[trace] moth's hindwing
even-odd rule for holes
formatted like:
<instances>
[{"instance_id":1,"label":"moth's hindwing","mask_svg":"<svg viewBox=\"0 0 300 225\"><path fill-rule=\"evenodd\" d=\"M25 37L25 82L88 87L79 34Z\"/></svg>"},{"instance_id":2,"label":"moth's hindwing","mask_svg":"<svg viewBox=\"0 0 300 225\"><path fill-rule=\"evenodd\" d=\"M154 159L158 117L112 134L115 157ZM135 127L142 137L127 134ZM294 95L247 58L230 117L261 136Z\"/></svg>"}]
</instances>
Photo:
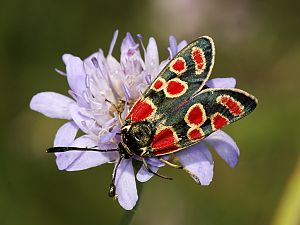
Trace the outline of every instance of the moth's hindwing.
<instances>
[{"instance_id":1,"label":"moth's hindwing","mask_svg":"<svg viewBox=\"0 0 300 225\"><path fill-rule=\"evenodd\" d=\"M214 63L214 59L215 51L214 44L211 38L204 36L192 42L180 51L166 66L159 74L142 96L134 105L131 110L126 119L129 119L133 122L137 122L145 120L151 122L157 121L165 116L169 111L174 109L183 102L201 89L209 77Z\"/></svg>"},{"instance_id":2,"label":"moth's hindwing","mask_svg":"<svg viewBox=\"0 0 300 225\"><path fill-rule=\"evenodd\" d=\"M188 100L178 108L170 112L165 116L165 120L159 125L151 145L151 151L153 155L157 156L175 152L185 148L198 142L213 132L244 117L254 110L257 104L256 98L244 91L237 89L225 89L209 88L202 91Z\"/></svg>"}]
</instances>

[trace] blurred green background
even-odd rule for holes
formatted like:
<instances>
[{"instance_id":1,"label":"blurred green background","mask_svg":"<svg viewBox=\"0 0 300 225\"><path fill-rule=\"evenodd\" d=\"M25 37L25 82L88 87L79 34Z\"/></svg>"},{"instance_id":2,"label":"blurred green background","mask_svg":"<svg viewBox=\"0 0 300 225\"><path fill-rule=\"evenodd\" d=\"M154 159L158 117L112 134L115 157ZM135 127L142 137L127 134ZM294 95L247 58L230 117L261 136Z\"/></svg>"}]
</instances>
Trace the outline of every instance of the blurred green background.
<instances>
[{"instance_id":1,"label":"blurred green background","mask_svg":"<svg viewBox=\"0 0 300 225\"><path fill-rule=\"evenodd\" d=\"M57 170L53 156L45 153L46 148L52 146L54 136L58 128L64 121L50 119L29 109L29 101L34 94L43 91L55 91L66 95L68 88L65 78L55 73L54 68L65 69L61 57L63 53L71 53L84 58L101 48L107 53L113 32L119 28L118 48L126 30L134 35L142 33L145 44L150 36L155 37L159 47L161 60L167 58L168 35L173 34L180 40L185 39L190 41L201 35L209 35L214 38L217 51L216 62L212 77L234 76L237 80L237 86L256 95L259 100L258 108L248 117L225 129L236 140L241 152L240 162L235 169L231 169L214 153L215 165L213 182L207 187L198 186L186 173L165 167L161 172L175 178L172 182L155 177L144 185L144 190L133 224L167 224L245 225L290 224L284 222L280 223L276 216L281 218L280 204L283 209L291 207L290 212L298 212L297 203L300 204L296 179L300 177L300 172L295 170L299 160L300 140L299 117L300 103L299 99L300 69L300 30L299 1L288 0L284 2L276 0L259 1L241 0L218 1L214 0L153 0L101 1L3 0L0 3L0 89L1 112L0 197L0 225L48 225L117 224L124 211L119 205L107 196L112 168L112 164L78 172L62 172ZM114 55L118 57L119 53L115 47ZM283 203L290 198L291 202Z\"/></svg>"}]
</instances>

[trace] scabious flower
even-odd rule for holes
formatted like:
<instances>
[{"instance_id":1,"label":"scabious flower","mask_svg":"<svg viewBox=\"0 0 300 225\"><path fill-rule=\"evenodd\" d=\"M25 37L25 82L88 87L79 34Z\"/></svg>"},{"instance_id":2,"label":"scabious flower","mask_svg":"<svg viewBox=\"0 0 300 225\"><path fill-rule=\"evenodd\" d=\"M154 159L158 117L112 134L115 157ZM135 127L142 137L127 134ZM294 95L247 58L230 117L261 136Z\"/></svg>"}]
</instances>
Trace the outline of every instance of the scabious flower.
<instances>
[{"instance_id":1,"label":"scabious flower","mask_svg":"<svg viewBox=\"0 0 300 225\"><path fill-rule=\"evenodd\" d=\"M136 36L141 43L136 43L129 32L122 41L120 61L113 57L112 53L119 31L115 31L107 57L101 49L84 60L70 54L64 54L62 58L66 66L66 73L57 70L61 75L66 76L70 88L69 97L53 92L44 92L36 94L30 102L30 108L52 118L66 119L68 121L58 129L54 142L54 146L68 146L107 149L116 149L120 140L119 134L121 126L119 122L117 113L112 103L116 105L122 101L126 102L122 115L123 120L127 115L130 108L152 81L164 67L188 42L182 41L178 44L172 35L169 40L170 45L168 49L170 57L160 63L155 38L150 38L146 49L143 44L141 35ZM237 163L239 154L238 146L225 132L218 130L199 143L175 154L184 168L192 177L195 181L202 185L209 185L213 176L213 158L206 144L211 145L222 158L227 162L230 167L234 167ZM142 165L135 177L132 160L139 160L134 157L129 159L123 159L118 167L115 180L116 192L120 205L125 209L129 210L134 207L138 199L138 195L136 187L136 179L142 183L148 180L154 175L148 172ZM104 163L119 161L119 152L68 151L70 152L56 153L56 162L59 170L74 171L86 169L100 165ZM210 87L235 87L235 78L218 78L209 80L206 85ZM148 157L146 160L151 169L155 172L165 164L155 157ZM80 128L84 135L76 137ZM142 48L144 57L141 56L140 47Z\"/></svg>"}]
</instances>

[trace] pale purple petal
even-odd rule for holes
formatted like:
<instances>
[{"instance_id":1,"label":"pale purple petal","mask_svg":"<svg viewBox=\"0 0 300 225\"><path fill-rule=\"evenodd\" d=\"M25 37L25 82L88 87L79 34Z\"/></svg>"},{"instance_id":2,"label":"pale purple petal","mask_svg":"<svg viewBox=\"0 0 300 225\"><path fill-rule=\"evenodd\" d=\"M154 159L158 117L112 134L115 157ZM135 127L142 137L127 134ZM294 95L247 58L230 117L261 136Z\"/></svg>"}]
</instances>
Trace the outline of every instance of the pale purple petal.
<instances>
[{"instance_id":1,"label":"pale purple petal","mask_svg":"<svg viewBox=\"0 0 300 225\"><path fill-rule=\"evenodd\" d=\"M69 85L72 90L78 94L81 94L86 88L86 73L85 73L83 61L78 57L76 57L70 54L64 54L63 56L63 60L66 66L67 77Z\"/></svg>"},{"instance_id":2,"label":"pale purple petal","mask_svg":"<svg viewBox=\"0 0 300 225\"><path fill-rule=\"evenodd\" d=\"M129 89L126 84L123 84L121 85L123 90L126 102L128 102L131 98L131 94L129 90Z\"/></svg>"},{"instance_id":3,"label":"pale purple petal","mask_svg":"<svg viewBox=\"0 0 300 225\"><path fill-rule=\"evenodd\" d=\"M109 84L111 89L110 92L114 93L114 96L119 96L116 98L120 98L120 95L121 97L123 93L122 84L124 84L125 75L121 65L112 55L108 55L107 58L107 66L108 64L107 70L109 74L109 75L107 78Z\"/></svg>"},{"instance_id":4,"label":"pale purple petal","mask_svg":"<svg viewBox=\"0 0 300 225\"><path fill-rule=\"evenodd\" d=\"M152 76L150 74L143 72L145 80L148 86L149 85L152 83Z\"/></svg>"},{"instance_id":5,"label":"pale purple petal","mask_svg":"<svg viewBox=\"0 0 300 225\"><path fill-rule=\"evenodd\" d=\"M123 78L125 75L120 64L112 55L108 55L106 61L107 59L108 68L109 72L109 76L113 76L114 79L119 79L119 80ZM114 80L113 82L115 82Z\"/></svg>"},{"instance_id":6,"label":"pale purple petal","mask_svg":"<svg viewBox=\"0 0 300 225\"><path fill-rule=\"evenodd\" d=\"M99 51L92 54L83 61L83 66L85 74L91 76L87 78L94 78L93 75L97 74L97 69L100 68L100 64L105 60ZM87 87L91 87L90 86L89 82L85 82ZM84 92L84 89L83 90Z\"/></svg>"},{"instance_id":7,"label":"pale purple petal","mask_svg":"<svg viewBox=\"0 0 300 225\"><path fill-rule=\"evenodd\" d=\"M148 165L149 164L156 167L161 167L165 165L164 163L157 158L155 157L148 157L144 159L147 161ZM168 160L169 156L166 155L166 156L161 157L165 160Z\"/></svg>"},{"instance_id":8,"label":"pale purple petal","mask_svg":"<svg viewBox=\"0 0 300 225\"><path fill-rule=\"evenodd\" d=\"M31 99L30 106L31 109L41 113L48 117L52 118L67 119L71 119L71 115L69 110L69 106L74 103L76 102L70 98L60 94L53 92L42 92L37 94Z\"/></svg>"},{"instance_id":9,"label":"pale purple petal","mask_svg":"<svg viewBox=\"0 0 300 225\"><path fill-rule=\"evenodd\" d=\"M177 53L177 45L176 38L174 36L170 36L169 39L169 43L170 47L169 45L168 49L170 55L170 58L173 58Z\"/></svg>"},{"instance_id":10,"label":"pale purple petal","mask_svg":"<svg viewBox=\"0 0 300 225\"><path fill-rule=\"evenodd\" d=\"M122 207L127 210L131 210L135 206L138 199L138 197L135 178L134 170L132 164L132 160L130 159L123 159L117 169L116 180L115 179L116 192L118 199L119 202Z\"/></svg>"},{"instance_id":11,"label":"pale purple petal","mask_svg":"<svg viewBox=\"0 0 300 225\"><path fill-rule=\"evenodd\" d=\"M148 165L153 172L157 172L159 168L165 166L165 163L164 163L157 158L155 157L146 157L143 159L145 159ZM137 179L141 182L145 182L149 180L154 174L149 172L148 171L144 166L145 165L142 165L137 174ZM168 155L160 157L163 159L168 161L169 157Z\"/></svg>"},{"instance_id":12,"label":"pale purple petal","mask_svg":"<svg viewBox=\"0 0 300 225\"><path fill-rule=\"evenodd\" d=\"M118 30L116 30L113 35L113 38L111 42L108 55L111 55L113 51L115 45L118 35Z\"/></svg>"},{"instance_id":13,"label":"pale purple petal","mask_svg":"<svg viewBox=\"0 0 300 225\"><path fill-rule=\"evenodd\" d=\"M106 72L104 68L104 64L106 63L106 59L101 48L99 51L92 54L83 61L83 65L84 69L86 75L90 75L94 82L99 83L103 83L102 79L104 79L104 75L106 75Z\"/></svg>"},{"instance_id":14,"label":"pale purple petal","mask_svg":"<svg viewBox=\"0 0 300 225\"><path fill-rule=\"evenodd\" d=\"M100 127L99 126L92 117L92 115L89 115L89 113L85 111L85 108L83 108L77 105L72 105L70 108L70 113L73 120L76 124L82 131L86 133L90 133L91 132L96 133L100 131Z\"/></svg>"},{"instance_id":15,"label":"pale purple petal","mask_svg":"<svg viewBox=\"0 0 300 225\"><path fill-rule=\"evenodd\" d=\"M145 59L145 64L147 72L151 74L151 75L155 73L157 76L157 71L159 64L159 58L157 45L155 39L151 37L149 40L149 42L146 50Z\"/></svg>"},{"instance_id":16,"label":"pale purple petal","mask_svg":"<svg viewBox=\"0 0 300 225\"><path fill-rule=\"evenodd\" d=\"M138 81L140 77L135 75L142 73L143 69L145 68L143 59L141 58L139 50L139 44L136 44L133 39L129 32L127 34L122 43L121 48L121 52L120 63L124 72L127 76L126 78L129 80L133 81L133 79L135 84ZM134 98L138 98L137 96L133 95ZM135 86L138 84L134 85Z\"/></svg>"},{"instance_id":17,"label":"pale purple petal","mask_svg":"<svg viewBox=\"0 0 300 225\"><path fill-rule=\"evenodd\" d=\"M184 168L191 176L196 182L201 183L201 185L209 185L212 180L213 176L213 163L212 156L208 149L204 143L201 142L199 143L179 152L175 153L179 158L180 161Z\"/></svg>"},{"instance_id":18,"label":"pale purple petal","mask_svg":"<svg viewBox=\"0 0 300 225\"><path fill-rule=\"evenodd\" d=\"M82 170L101 165L101 164L109 162L116 159L118 156L118 152L108 152L106 153L90 151L67 151L69 152L60 153L56 153L57 156L56 161L59 170L75 171ZM96 145L97 147L97 141L96 141L88 136L87 134L76 139L70 146L79 147L95 148Z\"/></svg>"},{"instance_id":19,"label":"pale purple petal","mask_svg":"<svg viewBox=\"0 0 300 225\"><path fill-rule=\"evenodd\" d=\"M58 130L55 137L54 144L55 147L63 147L71 145L71 144L74 140L78 131L78 126L72 121L70 122L68 122L61 126Z\"/></svg>"},{"instance_id":20,"label":"pale purple petal","mask_svg":"<svg viewBox=\"0 0 300 225\"><path fill-rule=\"evenodd\" d=\"M169 60L165 60L161 62L158 69L158 72L161 72L165 66L169 63ZM156 79L154 78L156 77L152 77L152 80Z\"/></svg>"},{"instance_id":21,"label":"pale purple petal","mask_svg":"<svg viewBox=\"0 0 300 225\"><path fill-rule=\"evenodd\" d=\"M220 130L218 130L207 137L205 140L207 142L215 149L219 156L223 158L230 167L235 167L238 162L239 155L239 151L238 147L235 142L229 135L224 132Z\"/></svg>"},{"instance_id":22,"label":"pale purple petal","mask_svg":"<svg viewBox=\"0 0 300 225\"><path fill-rule=\"evenodd\" d=\"M110 141L116 134L117 133L108 132L108 133L101 135L100 139L99 137L99 142L101 143L105 143Z\"/></svg>"},{"instance_id":23,"label":"pale purple petal","mask_svg":"<svg viewBox=\"0 0 300 225\"><path fill-rule=\"evenodd\" d=\"M129 32L128 33L127 31L126 36L123 40L123 41L121 45L121 54L129 54L130 56L130 51L128 50L135 48L136 44L133 38Z\"/></svg>"},{"instance_id":24,"label":"pale purple petal","mask_svg":"<svg viewBox=\"0 0 300 225\"><path fill-rule=\"evenodd\" d=\"M116 136L116 134L120 132L120 126L115 126L112 131L105 133L107 134L102 134L100 138L99 139L99 143L106 143L110 142L112 138Z\"/></svg>"},{"instance_id":25,"label":"pale purple petal","mask_svg":"<svg viewBox=\"0 0 300 225\"><path fill-rule=\"evenodd\" d=\"M180 51L188 44L186 40L184 40L180 42L177 47L177 51L179 52Z\"/></svg>"},{"instance_id":26,"label":"pale purple petal","mask_svg":"<svg viewBox=\"0 0 300 225\"><path fill-rule=\"evenodd\" d=\"M98 149L106 150L107 149L116 149L118 148L118 144L113 142L101 143L98 142L97 147L98 145ZM117 159L117 155L116 153L116 157Z\"/></svg>"},{"instance_id":27,"label":"pale purple petal","mask_svg":"<svg viewBox=\"0 0 300 225\"><path fill-rule=\"evenodd\" d=\"M234 88L236 84L236 82L235 78L231 77L227 78L217 78L211 79L206 82L206 85L211 88Z\"/></svg>"},{"instance_id":28,"label":"pale purple petal","mask_svg":"<svg viewBox=\"0 0 300 225\"><path fill-rule=\"evenodd\" d=\"M145 182L149 180L154 174L149 172L148 171L145 167L146 166L142 165L138 172L136 176L137 180L141 182ZM149 165L150 169L154 172L157 172L159 168L158 167Z\"/></svg>"}]
</instances>

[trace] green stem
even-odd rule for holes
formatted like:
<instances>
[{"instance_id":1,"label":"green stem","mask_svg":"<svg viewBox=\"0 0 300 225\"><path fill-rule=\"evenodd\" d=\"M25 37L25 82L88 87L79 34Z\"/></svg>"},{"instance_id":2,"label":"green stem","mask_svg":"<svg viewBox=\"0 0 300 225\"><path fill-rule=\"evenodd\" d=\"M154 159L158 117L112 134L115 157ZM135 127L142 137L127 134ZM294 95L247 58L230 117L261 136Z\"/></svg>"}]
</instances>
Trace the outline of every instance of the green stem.
<instances>
[{"instance_id":1,"label":"green stem","mask_svg":"<svg viewBox=\"0 0 300 225\"><path fill-rule=\"evenodd\" d=\"M272 225L298 225L300 221L300 213L299 215L300 207L300 156L296 166L296 167L288 182L286 189L283 195L276 212Z\"/></svg>"}]
</instances>

